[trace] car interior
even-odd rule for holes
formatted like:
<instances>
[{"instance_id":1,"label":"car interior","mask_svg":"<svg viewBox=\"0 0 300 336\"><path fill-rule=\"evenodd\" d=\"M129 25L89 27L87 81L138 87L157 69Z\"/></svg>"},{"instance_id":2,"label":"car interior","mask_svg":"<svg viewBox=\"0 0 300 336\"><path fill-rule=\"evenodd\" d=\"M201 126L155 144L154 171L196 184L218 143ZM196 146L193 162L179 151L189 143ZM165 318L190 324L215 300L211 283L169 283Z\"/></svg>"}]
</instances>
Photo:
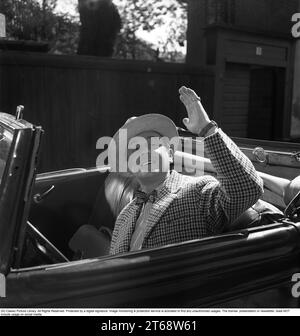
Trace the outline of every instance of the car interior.
<instances>
[{"instance_id":1,"label":"car interior","mask_svg":"<svg viewBox=\"0 0 300 336\"><path fill-rule=\"evenodd\" d=\"M22 267L27 267L60 262L105 256L109 254L110 240L116 218L125 205L133 198L134 191L138 188L138 183L132 178L123 176L117 173L100 173L95 169L78 169L78 175L74 179L74 169L57 172L60 179L53 173L53 178L44 179L42 174L37 178L33 194L33 198L29 218L28 233L25 245L25 250ZM277 222L286 217L283 212L273 205L263 200L259 201L245 212L231 224L230 229L226 233ZM38 238L34 228L42 237Z\"/></svg>"}]
</instances>

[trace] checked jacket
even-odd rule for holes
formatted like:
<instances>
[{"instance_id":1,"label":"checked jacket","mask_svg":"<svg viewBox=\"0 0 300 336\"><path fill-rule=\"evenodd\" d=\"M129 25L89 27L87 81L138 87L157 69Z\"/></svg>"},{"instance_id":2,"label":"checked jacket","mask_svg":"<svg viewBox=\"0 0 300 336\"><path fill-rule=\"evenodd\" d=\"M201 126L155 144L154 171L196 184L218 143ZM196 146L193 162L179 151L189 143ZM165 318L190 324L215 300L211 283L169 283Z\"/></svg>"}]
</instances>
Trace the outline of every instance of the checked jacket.
<instances>
[{"instance_id":1,"label":"checked jacket","mask_svg":"<svg viewBox=\"0 0 300 336\"><path fill-rule=\"evenodd\" d=\"M250 160L244 155L233 141L219 128L216 132L204 139L205 149L217 173L217 178L207 175L199 177L185 176L173 170L164 183L158 197L153 205L146 223L146 229L141 249L151 248L197 239L221 233L243 212L253 205L259 199L263 192L263 181L258 175ZM110 254L129 252L131 238L134 231L138 215L138 206L133 199L121 212L116 221L111 243Z\"/></svg>"}]
</instances>

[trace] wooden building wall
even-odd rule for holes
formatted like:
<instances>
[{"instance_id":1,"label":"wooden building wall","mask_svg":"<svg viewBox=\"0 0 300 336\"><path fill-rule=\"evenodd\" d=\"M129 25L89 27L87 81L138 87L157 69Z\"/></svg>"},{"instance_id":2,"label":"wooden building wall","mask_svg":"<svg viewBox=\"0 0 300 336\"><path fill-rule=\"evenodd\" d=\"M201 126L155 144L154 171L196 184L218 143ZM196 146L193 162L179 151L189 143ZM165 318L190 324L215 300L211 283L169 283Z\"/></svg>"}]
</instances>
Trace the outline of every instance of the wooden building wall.
<instances>
[{"instance_id":1,"label":"wooden building wall","mask_svg":"<svg viewBox=\"0 0 300 336\"><path fill-rule=\"evenodd\" d=\"M235 10L235 25L254 29L258 31L262 31L285 34L290 34L291 28L291 18L294 13L297 12L298 4L298 0L228 0L224 0L234 2Z\"/></svg>"},{"instance_id":2,"label":"wooden building wall","mask_svg":"<svg viewBox=\"0 0 300 336\"><path fill-rule=\"evenodd\" d=\"M273 35L259 34L252 32L220 26L213 26L206 29L207 51L207 57L208 63L216 66L214 110L214 115L217 120L231 136L245 137L259 139L287 141L290 137L291 99L293 68L293 42L291 38L275 37Z\"/></svg>"}]
</instances>

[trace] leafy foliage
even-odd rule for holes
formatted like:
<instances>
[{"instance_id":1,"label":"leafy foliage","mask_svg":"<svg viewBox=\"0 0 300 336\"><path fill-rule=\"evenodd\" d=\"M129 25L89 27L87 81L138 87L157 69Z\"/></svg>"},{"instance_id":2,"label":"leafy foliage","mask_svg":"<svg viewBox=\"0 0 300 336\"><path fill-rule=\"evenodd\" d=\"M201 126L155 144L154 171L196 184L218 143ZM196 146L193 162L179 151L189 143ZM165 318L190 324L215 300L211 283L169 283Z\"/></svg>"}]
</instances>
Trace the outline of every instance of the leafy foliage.
<instances>
[{"instance_id":1,"label":"leafy foliage","mask_svg":"<svg viewBox=\"0 0 300 336\"><path fill-rule=\"evenodd\" d=\"M185 57L178 52L178 47L183 45L186 39L187 5L186 1L174 0L114 0L118 7L122 20L123 25L116 50L116 56L122 58L130 58L134 59L145 58L160 58L173 61L178 57ZM142 42L139 36L142 32L154 33L155 29L159 35L159 30L163 32L163 36L160 37L157 45L152 44L145 48L145 42ZM146 51L148 48L148 54Z\"/></svg>"},{"instance_id":2,"label":"leafy foliage","mask_svg":"<svg viewBox=\"0 0 300 336\"><path fill-rule=\"evenodd\" d=\"M51 51L57 53L75 53L76 49L76 45L78 38L79 25L73 18L67 15L59 14L54 12L56 6L57 0L1 0L0 5L0 12L6 16L7 28L6 26L7 36L10 39L23 40L42 41L49 42L50 44Z\"/></svg>"},{"instance_id":3,"label":"leafy foliage","mask_svg":"<svg viewBox=\"0 0 300 336\"><path fill-rule=\"evenodd\" d=\"M52 53L76 54L79 46L79 54L111 55L116 36L121 26L120 17L122 22L122 29L118 35L113 56L117 58L177 61L183 61L182 47L186 41L187 9L187 0L113 0L115 10L110 10L110 15L105 14L104 2L111 2L106 0L73 0L73 6L77 5L80 13L82 3L89 3L94 10L89 10L88 15L81 15L81 23L77 18L67 14L57 13L56 8L58 0L0 0L0 12L6 15L7 29L7 36L11 39L41 41L48 42ZM90 52L83 51L83 41L85 45L92 44L97 47L90 47L98 50ZM99 52L100 44L105 44L105 38L109 42L102 48L110 51L107 53ZM85 30L83 21L86 21L85 26L89 25L89 29ZM98 7L101 2L102 14Z\"/></svg>"}]
</instances>

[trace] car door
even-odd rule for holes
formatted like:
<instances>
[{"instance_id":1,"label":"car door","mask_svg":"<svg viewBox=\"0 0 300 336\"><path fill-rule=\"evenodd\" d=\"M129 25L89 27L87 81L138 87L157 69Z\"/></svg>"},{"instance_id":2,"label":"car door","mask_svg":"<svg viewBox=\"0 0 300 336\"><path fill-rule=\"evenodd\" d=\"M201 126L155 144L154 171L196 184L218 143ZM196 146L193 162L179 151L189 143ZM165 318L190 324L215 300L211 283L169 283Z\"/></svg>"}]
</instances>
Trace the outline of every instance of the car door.
<instances>
[{"instance_id":1,"label":"car door","mask_svg":"<svg viewBox=\"0 0 300 336\"><path fill-rule=\"evenodd\" d=\"M241 308L250 307L279 307L290 308L298 306L298 301L292 291L292 276L300 271L300 238L299 234L300 224L287 221L218 236L152 249L118 255L59 264L12 270L7 279L7 298L0 302L1 307L16 307L111 308L130 307L145 308L172 308L235 307Z\"/></svg>"}]
</instances>

